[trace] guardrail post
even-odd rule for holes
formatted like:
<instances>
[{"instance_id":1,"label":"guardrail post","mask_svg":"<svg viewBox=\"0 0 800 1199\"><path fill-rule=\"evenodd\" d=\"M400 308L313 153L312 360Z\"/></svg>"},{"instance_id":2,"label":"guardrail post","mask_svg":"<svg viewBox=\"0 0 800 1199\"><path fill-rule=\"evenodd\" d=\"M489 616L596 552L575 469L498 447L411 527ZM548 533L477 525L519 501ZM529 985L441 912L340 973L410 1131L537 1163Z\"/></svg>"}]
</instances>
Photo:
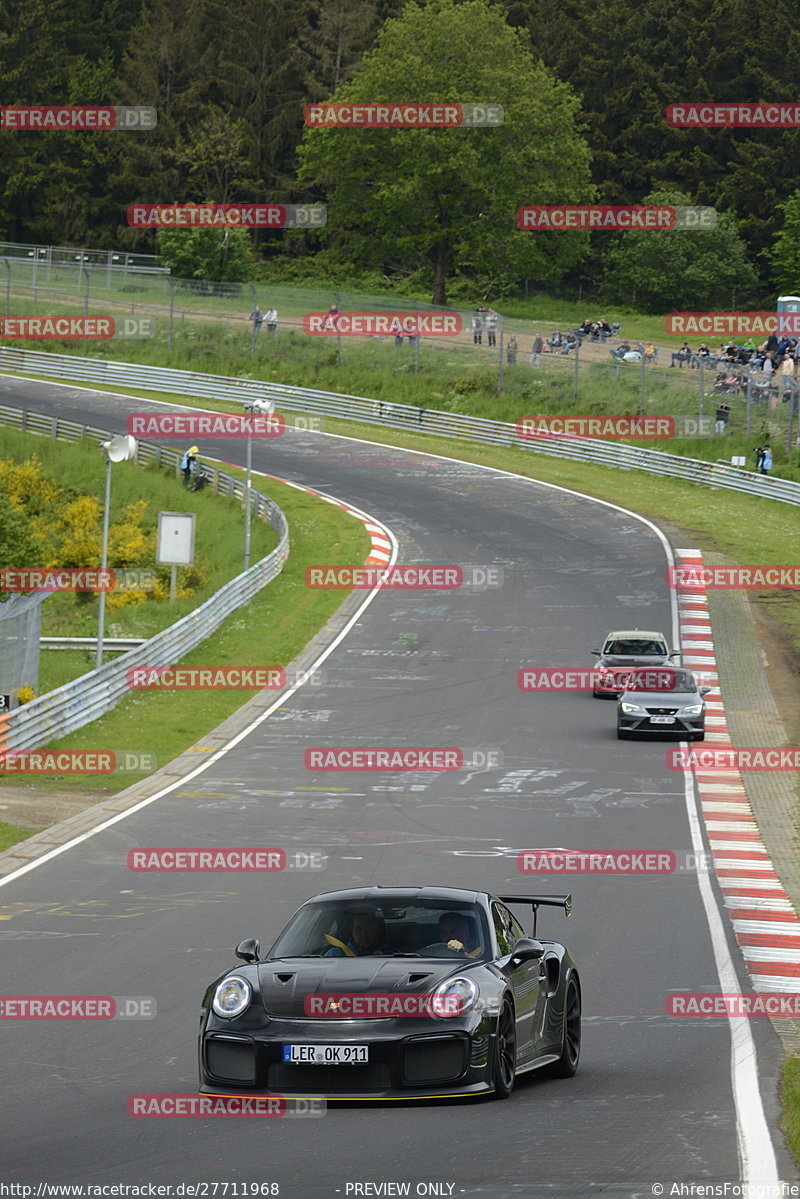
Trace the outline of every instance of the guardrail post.
<instances>
[{"instance_id":1,"label":"guardrail post","mask_svg":"<svg viewBox=\"0 0 800 1199\"><path fill-rule=\"evenodd\" d=\"M751 400L752 376L748 376L746 388L746 431L749 435L751 431Z\"/></svg>"}]
</instances>

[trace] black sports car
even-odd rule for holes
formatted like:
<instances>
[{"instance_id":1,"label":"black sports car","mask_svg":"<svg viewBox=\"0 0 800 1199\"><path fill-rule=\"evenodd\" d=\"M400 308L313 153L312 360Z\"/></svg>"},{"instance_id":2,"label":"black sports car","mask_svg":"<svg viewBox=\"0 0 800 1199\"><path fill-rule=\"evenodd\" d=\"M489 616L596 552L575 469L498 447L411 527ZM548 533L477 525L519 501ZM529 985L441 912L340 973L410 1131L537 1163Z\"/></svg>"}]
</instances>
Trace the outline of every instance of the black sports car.
<instances>
[{"instance_id":1,"label":"black sports car","mask_svg":"<svg viewBox=\"0 0 800 1199\"><path fill-rule=\"evenodd\" d=\"M572 1077L578 1066L581 1030L581 987L576 967L567 949L556 941L535 939L539 906L559 906L570 915L572 896L504 896L444 887L369 887L322 894L303 903L263 959L258 940L242 941L235 953L245 965L226 972L208 988L203 1003L199 1048L200 1092L217 1095L274 1094L333 1099L402 1099L464 1096L485 1093L509 1097L517 1074L544 1067L557 1077ZM533 938L527 935L507 904L533 909Z\"/></svg>"}]
</instances>

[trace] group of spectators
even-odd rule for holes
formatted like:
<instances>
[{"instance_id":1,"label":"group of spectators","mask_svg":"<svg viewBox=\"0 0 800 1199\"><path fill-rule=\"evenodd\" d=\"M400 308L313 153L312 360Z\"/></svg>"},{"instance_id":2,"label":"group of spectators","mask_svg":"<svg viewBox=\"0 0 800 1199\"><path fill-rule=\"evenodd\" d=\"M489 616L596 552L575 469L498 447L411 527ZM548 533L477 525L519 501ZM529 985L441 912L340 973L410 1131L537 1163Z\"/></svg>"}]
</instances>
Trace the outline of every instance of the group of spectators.
<instances>
[{"instance_id":1,"label":"group of spectators","mask_svg":"<svg viewBox=\"0 0 800 1199\"><path fill-rule=\"evenodd\" d=\"M752 370L758 370L767 376L778 373L792 382L783 390L791 390L796 377L797 362L800 357L800 340L786 336L781 338L774 334L757 346L752 338L742 343L723 342L715 355L704 342L694 351L685 340L678 351L672 353L671 366L682 368L685 362L692 368L699 368L701 360L711 359L710 365L734 368L745 366Z\"/></svg>"},{"instance_id":2,"label":"group of spectators","mask_svg":"<svg viewBox=\"0 0 800 1199\"><path fill-rule=\"evenodd\" d=\"M496 335L499 319L499 315L494 308L481 305L474 311L471 324L474 345L482 345L484 330L487 335L487 343L489 347L496 347Z\"/></svg>"},{"instance_id":3,"label":"group of spectators","mask_svg":"<svg viewBox=\"0 0 800 1199\"><path fill-rule=\"evenodd\" d=\"M250 315L249 319L253 321L255 335L260 332L263 324L266 322L267 332L273 334L277 331L278 325L278 314L275 308L271 305L268 309L266 315L262 311L258 305L256 305Z\"/></svg>"}]
</instances>

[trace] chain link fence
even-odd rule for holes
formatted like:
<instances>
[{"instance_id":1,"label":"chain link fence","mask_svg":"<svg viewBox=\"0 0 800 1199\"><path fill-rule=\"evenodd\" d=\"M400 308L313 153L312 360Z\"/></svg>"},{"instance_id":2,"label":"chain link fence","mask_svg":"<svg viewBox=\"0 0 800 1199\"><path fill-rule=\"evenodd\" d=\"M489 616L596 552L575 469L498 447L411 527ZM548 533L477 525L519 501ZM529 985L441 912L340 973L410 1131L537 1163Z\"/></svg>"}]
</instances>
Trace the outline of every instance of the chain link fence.
<instances>
[{"instance_id":1,"label":"chain link fence","mask_svg":"<svg viewBox=\"0 0 800 1199\"><path fill-rule=\"evenodd\" d=\"M18 694L21 688L30 688L34 694L38 690L40 637L41 627L41 606L46 596L42 594L11 594L0 601L0 710L4 711L15 708L19 705Z\"/></svg>"}]
</instances>

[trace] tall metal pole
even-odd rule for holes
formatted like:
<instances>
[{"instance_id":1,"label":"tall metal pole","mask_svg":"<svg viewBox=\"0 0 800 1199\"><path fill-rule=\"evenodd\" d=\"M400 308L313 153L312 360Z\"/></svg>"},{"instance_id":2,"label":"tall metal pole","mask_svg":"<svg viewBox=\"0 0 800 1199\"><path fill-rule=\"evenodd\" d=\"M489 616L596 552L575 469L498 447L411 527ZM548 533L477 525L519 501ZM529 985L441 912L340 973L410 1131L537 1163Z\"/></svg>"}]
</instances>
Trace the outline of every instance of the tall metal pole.
<instances>
[{"instance_id":1,"label":"tall metal pole","mask_svg":"<svg viewBox=\"0 0 800 1199\"><path fill-rule=\"evenodd\" d=\"M245 534L244 567L246 571L250 564L250 523L251 501L251 478L252 440L250 428L248 425L246 464L245 512ZM252 412L250 418L252 422Z\"/></svg>"},{"instance_id":2,"label":"tall metal pole","mask_svg":"<svg viewBox=\"0 0 800 1199\"><path fill-rule=\"evenodd\" d=\"M498 372L497 395L501 394L503 387L503 362L504 340L504 317L501 315L499 319L500 333L498 351Z\"/></svg>"},{"instance_id":3,"label":"tall metal pole","mask_svg":"<svg viewBox=\"0 0 800 1199\"><path fill-rule=\"evenodd\" d=\"M643 416L645 412L645 382L646 356L643 347L642 351L641 366L640 393L639 415Z\"/></svg>"},{"instance_id":4,"label":"tall metal pole","mask_svg":"<svg viewBox=\"0 0 800 1199\"><path fill-rule=\"evenodd\" d=\"M11 269L10 264L7 258L3 258L7 274L6 279L6 295L5 314L9 316L10 306L10 296L11 274Z\"/></svg>"},{"instance_id":5,"label":"tall metal pole","mask_svg":"<svg viewBox=\"0 0 800 1199\"><path fill-rule=\"evenodd\" d=\"M581 344L576 335L575 350L575 365L573 385L573 401L577 401L578 397L579 383L579 370L580 350Z\"/></svg>"},{"instance_id":6,"label":"tall metal pole","mask_svg":"<svg viewBox=\"0 0 800 1199\"><path fill-rule=\"evenodd\" d=\"M98 628L96 656L96 670L101 668L103 661L103 646L105 611L105 592L104 587L107 567L110 497L111 468L112 462L106 453L106 464L105 497L103 523L101 565Z\"/></svg>"}]
</instances>

